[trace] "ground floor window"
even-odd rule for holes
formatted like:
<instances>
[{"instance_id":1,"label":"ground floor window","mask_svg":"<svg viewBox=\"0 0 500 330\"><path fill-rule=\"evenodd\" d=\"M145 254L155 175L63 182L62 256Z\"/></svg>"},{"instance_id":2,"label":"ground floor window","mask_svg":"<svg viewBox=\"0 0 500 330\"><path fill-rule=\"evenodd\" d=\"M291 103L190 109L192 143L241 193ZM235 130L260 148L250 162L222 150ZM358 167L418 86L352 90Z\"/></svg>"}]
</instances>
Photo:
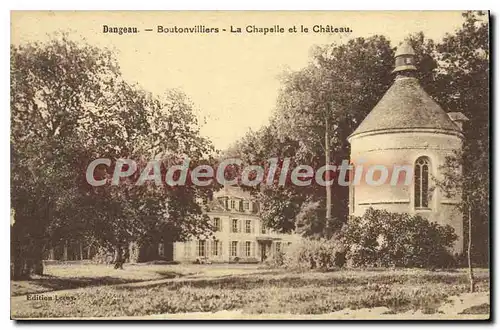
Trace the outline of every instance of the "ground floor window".
<instances>
[{"instance_id":1,"label":"ground floor window","mask_svg":"<svg viewBox=\"0 0 500 330\"><path fill-rule=\"evenodd\" d=\"M220 241L218 240L214 240L212 246L212 255L217 256L223 255L222 254L222 250L221 252L222 246L222 245Z\"/></svg>"},{"instance_id":2,"label":"ground floor window","mask_svg":"<svg viewBox=\"0 0 500 330\"><path fill-rule=\"evenodd\" d=\"M252 255L252 242L248 241L247 241L245 245L245 254L248 258L249 257Z\"/></svg>"},{"instance_id":3,"label":"ground floor window","mask_svg":"<svg viewBox=\"0 0 500 330\"><path fill-rule=\"evenodd\" d=\"M201 257L205 257L206 255L206 241L202 240L199 240L198 243L198 256Z\"/></svg>"},{"instance_id":4,"label":"ground floor window","mask_svg":"<svg viewBox=\"0 0 500 330\"><path fill-rule=\"evenodd\" d=\"M231 244L231 256L233 257L237 256L237 252L238 242L236 241L232 241Z\"/></svg>"}]
</instances>

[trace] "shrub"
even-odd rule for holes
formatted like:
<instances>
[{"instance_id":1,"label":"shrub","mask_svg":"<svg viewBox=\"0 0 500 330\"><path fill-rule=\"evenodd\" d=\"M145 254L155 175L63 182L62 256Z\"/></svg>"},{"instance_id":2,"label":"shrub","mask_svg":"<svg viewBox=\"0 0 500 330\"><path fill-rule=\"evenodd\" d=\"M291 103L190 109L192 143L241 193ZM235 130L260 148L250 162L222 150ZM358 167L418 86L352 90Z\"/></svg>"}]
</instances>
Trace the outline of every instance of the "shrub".
<instances>
[{"instance_id":1,"label":"shrub","mask_svg":"<svg viewBox=\"0 0 500 330\"><path fill-rule=\"evenodd\" d=\"M273 256L267 259L265 262L268 266L275 268L283 267L284 266L284 262L285 254L283 251L278 251L280 252L275 252Z\"/></svg>"},{"instance_id":2,"label":"shrub","mask_svg":"<svg viewBox=\"0 0 500 330\"><path fill-rule=\"evenodd\" d=\"M351 217L342 230L343 243L348 247L347 256L349 265L355 267L385 267L389 266L402 267L446 267L452 265L453 259L449 251L457 237L452 227L439 225L420 216L414 216L404 213L391 213L384 210L375 210L370 207L362 217Z\"/></svg>"},{"instance_id":3,"label":"shrub","mask_svg":"<svg viewBox=\"0 0 500 330\"><path fill-rule=\"evenodd\" d=\"M337 267L342 267L345 261L345 251L340 241L334 239L330 240L322 239L305 239L305 238L291 245L283 256L283 266L290 269L331 269Z\"/></svg>"}]
</instances>

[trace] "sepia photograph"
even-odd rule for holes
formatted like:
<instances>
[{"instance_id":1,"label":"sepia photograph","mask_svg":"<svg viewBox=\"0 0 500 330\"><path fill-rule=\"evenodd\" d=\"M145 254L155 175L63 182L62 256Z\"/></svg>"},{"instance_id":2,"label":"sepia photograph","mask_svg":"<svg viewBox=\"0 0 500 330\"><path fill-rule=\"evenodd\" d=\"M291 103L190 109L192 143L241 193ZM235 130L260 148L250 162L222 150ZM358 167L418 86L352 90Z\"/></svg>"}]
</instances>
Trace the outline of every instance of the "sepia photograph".
<instances>
[{"instance_id":1,"label":"sepia photograph","mask_svg":"<svg viewBox=\"0 0 500 330\"><path fill-rule=\"evenodd\" d=\"M10 15L10 317L19 320L491 320L490 147L490 12L484 11L14 11Z\"/></svg>"}]
</instances>

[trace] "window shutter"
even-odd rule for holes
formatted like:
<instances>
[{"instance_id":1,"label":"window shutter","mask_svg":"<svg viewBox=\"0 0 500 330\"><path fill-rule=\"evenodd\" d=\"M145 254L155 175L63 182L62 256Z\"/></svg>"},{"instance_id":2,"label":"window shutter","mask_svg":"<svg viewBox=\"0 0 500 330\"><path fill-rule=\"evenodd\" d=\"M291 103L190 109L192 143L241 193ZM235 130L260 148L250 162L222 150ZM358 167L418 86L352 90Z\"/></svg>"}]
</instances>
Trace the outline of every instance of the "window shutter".
<instances>
[{"instance_id":1,"label":"window shutter","mask_svg":"<svg viewBox=\"0 0 500 330\"><path fill-rule=\"evenodd\" d=\"M222 257L222 242L220 241L218 241L218 256L221 257Z\"/></svg>"},{"instance_id":2,"label":"window shutter","mask_svg":"<svg viewBox=\"0 0 500 330\"><path fill-rule=\"evenodd\" d=\"M252 227L251 225L252 230L251 228L252 233L255 233L255 225L256 221L254 220L252 220Z\"/></svg>"},{"instance_id":3,"label":"window shutter","mask_svg":"<svg viewBox=\"0 0 500 330\"><path fill-rule=\"evenodd\" d=\"M251 256L254 257L255 257L255 242L250 243L252 244Z\"/></svg>"},{"instance_id":4,"label":"window shutter","mask_svg":"<svg viewBox=\"0 0 500 330\"><path fill-rule=\"evenodd\" d=\"M242 224L243 220L240 219L238 222L238 232L240 232L241 234L242 230Z\"/></svg>"},{"instance_id":5,"label":"window shutter","mask_svg":"<svg viewBox=\"0 0 500 330\"><path fill-rule=\"evenodd\" d=\"M212 256L211 246L212 241L210 240L206 240L206 245L205 249L206 247L205 255L208 257Z\"/></svg>"},{"instance_id":6,"label":"window shutter","mask_svg":"<svg viewBox=\"0 0 500 330\"><path fill-rule=\"evenodd\" d=\"M232 256L232 252L231 248L232 244L232 241L229 241L228 244L228 256L230 257Z\"/></svg>"}]
</instances>

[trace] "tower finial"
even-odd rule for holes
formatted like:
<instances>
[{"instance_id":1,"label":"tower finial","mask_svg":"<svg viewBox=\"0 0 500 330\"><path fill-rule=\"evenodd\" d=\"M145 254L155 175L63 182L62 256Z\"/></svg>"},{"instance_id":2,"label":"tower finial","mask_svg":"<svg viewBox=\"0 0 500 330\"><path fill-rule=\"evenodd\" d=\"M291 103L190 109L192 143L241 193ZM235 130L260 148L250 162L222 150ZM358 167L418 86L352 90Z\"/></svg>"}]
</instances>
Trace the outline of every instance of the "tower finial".
<instances>
[{"instance_id":1,"label":"tower finial","mask_svg":"<svg viewBox=\"0 0 500 330\"><path fill-rule=\"evenodd\" d=\"M413 49L410 45L406 39L399 46L395 54L395 68L392 73L402 73L402 71L409 72L418 70L415 65L416 63L415 53Z\"/></svg>"}]
</instances>

